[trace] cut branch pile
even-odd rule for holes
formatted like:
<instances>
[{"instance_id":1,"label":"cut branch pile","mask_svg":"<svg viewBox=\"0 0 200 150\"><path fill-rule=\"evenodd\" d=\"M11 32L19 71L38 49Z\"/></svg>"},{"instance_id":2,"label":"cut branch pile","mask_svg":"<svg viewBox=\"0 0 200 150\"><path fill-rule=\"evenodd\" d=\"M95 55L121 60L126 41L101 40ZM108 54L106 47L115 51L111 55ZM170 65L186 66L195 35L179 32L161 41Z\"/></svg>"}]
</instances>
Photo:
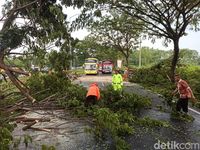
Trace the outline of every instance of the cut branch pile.
<instances>
[{"instance_id":1,"label":"cut branch pile","mask_svg":"<svg viewBox=\"0 0 200 150\"><path fill-rule=\"evenodd\" d=\"M5 117L4 122L16 121L16 123L23 123L27 125L22 129L24 130L29 129L33 129L33 130L50 132L50 130L49 129L33 128L31 127L38 122L48 122L51 120L48 118L34 118L20 117L16 118L16 116L21 116L26 114L27 112L37 110L59 110L64 108L58 105L57 98L59 96L58 93L56 93L49 96L38 102L35 102L33 105L29 100L28 102L26 97L20 99L16 102L13 104L8 104L7 106L6 101L9 101L8 97L0 102L4 103L5 102L5 104L4 104L0 106L0 110L3 116L4 115ZM50 89L46 89L46 90L41 91L34 94L33 95L41 94L42 92L46 92ZM19 95L14 95L17 96ZM61 97L64 95L60 96ZM3 94L5 94L4 92Z\"/></svg>"}]
</instances>

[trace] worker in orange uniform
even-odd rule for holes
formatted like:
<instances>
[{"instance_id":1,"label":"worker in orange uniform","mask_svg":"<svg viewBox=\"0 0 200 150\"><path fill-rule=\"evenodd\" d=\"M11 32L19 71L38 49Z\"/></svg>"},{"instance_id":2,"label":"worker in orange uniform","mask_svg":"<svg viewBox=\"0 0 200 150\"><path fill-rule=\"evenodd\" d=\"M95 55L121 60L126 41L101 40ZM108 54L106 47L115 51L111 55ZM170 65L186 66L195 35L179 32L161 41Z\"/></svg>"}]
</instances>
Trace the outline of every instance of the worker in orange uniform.
<instances>
[{"instance_id":1,"label":"worker in orange uniform","mask_svg":"<svg viewBox=\"0 0 200 150\"><path fill-rule=\"evenodd\" d=\"M100 98L100 91L97 83L93 83L91 84L90 85L86 96L85 105L87 107L91 105L91 104L94 105Z\"/></svg>"}]
</instances>

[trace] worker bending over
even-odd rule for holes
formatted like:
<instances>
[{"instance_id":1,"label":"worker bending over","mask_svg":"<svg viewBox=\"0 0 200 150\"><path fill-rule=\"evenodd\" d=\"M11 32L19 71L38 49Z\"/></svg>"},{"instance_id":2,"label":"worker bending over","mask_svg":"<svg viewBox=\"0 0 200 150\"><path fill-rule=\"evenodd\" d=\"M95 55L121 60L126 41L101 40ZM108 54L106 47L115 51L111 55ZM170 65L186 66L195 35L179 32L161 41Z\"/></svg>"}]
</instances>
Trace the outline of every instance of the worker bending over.
<instances>
[{"instance_id":1,"label":"worker bending over","mask_svg":"<svg viewBox=\"0 0 200 150\"><path fill-rule=\"evenodd\" d=\"M100 98L100 91L97 83L94 83L90 84L86 97L85 104L86 107L88 107L88 106L96 104L96 103Z\"/></svg>"}]
</instances>

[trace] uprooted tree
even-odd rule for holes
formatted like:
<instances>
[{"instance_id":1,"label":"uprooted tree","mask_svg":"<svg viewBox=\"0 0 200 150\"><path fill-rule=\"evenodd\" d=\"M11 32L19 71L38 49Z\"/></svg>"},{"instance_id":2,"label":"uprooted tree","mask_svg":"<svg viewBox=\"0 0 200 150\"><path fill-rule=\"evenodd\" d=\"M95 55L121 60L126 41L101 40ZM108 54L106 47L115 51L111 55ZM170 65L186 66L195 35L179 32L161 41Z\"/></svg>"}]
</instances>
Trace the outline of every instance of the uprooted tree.
<instances>
[{"instance_id":1,"label":"uprooted tree","mask_svg":"<svg viewBox=\"0 0 200 150\"><path fill-rule=\"evenodd\" d=\"M28 89L15 75L15 73L26 75L30 74L20 69L13 68L9 64L5 63L5 58L10 55L15 54L21 55L20 54L12 51L23 46L24 45L28 46L26 54L30 52L33 54L37 53L38 49L45 51L44 45L51 43L57 43L64 41L65 45L69 40L70 34L69 34L66 20L65 20L67 16L62 12L62 6L75 6L79 7L83 5L83 1L60 0L58 3L56 0L9 0L11 1L6 1L4 7L2 11L3 15L0 19L0 21L3 25L0 31L0 68L4 70L12 82L20 91L25 97L33 102L35 100L29 93Z\"/></svg>"},{"instance_id":2,"label":"uprooted tree","mask_svg":"<svg viewBox=\"0 0 200 150\"><path fill-rule=\"evenodd\" d=\"M148 33L149 37L154 39L155 38L165 38L165 43L172 41L174 46L174 51L171 68L171 74L172 80L175 73L179 55L179 41L182 36L186 35L186 29L189 27L193 28L196 31L198 27L200 12L200 0L139 0L141 1L135 0L123 0L125 1L116 0L108 1L96 0L94 1L89 1L84 5L85 7L82 12L82 14L77 21L79 22L83 21L82 25L86 25L94 20L91 16L99 16L100 12L104 12L108 13L112 9L120 11L121 13L125 13L129 17L133 19L137 19L144 22L144 33ZM136 21L133 25L135 25Z\"/></svg>"}]
</instances>

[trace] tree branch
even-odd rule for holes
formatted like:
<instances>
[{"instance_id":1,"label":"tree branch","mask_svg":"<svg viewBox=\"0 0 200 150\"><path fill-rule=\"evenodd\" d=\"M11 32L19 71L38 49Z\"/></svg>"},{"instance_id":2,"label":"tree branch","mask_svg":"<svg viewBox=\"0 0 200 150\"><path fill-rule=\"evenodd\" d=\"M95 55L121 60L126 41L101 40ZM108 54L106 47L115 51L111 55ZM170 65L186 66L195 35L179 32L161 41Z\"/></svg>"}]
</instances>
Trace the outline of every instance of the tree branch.
<instances>
[{"instance_id":1,"label":"tree branch","mask_svg":"<svg viewBox=\"0 0 200 150\"><path fill-rule=\"evenodd\" d=\"M24 5L24 6L19 7L14 9L14 11L17 11L28 7L40 1L38 0L36 0L32 2Z\"/></svg>"},{"instance_id":2,"label":"tree branch","mask_svg":"<svg viewBox=\"0 0 200 150\"><path fill-rule=\"evenodd\" d=\"M197 3L193 5L190 9L187 9L189 10L184 13L187 14L193 10L193 9L199 5L200 5L200 1L197 2Z\"/></svg>"},{"instance_id":3,"label":"tree branch","mask_svg":"<svg viewBox=\"0 0 200 150\"><path fill-rule=\"evenodd\" d=\"M13 52L11 53L7 53L4 55L30 55L35 53L21 53Z\"/></svg>"},{"instance_id":4,"label":"tree branch","mask_svg":"<svg viewBox=\"0 0 200 150\"><path fill-rule=\"evenodd\" d=\"M142 16L136 15L138 14L132 14L130 11L126 10L130 7L129 6L125 6L119 5L117 7L121 8L122 10L123 11L127 13L129 15L133 17L137 18L141 20L145 23L149 24L150 25L154 28L159 30L160 31L164 33L162 34L166 36L164 37L168 37L169 36L168 33L155 24L155 22L152 22L152 21L156 21L156 22L161 23L156 20L153 19L155 18L149 17L152 19L153 20L151 21L147 20L147 19ZM136 10L138 10L139 11L145 16L150 17L149 16L150 15L146 14L140 10L139 10L136 8ZM135 8L131 8L131 9L135 9Z\"/></svg>"}]
</instances>

